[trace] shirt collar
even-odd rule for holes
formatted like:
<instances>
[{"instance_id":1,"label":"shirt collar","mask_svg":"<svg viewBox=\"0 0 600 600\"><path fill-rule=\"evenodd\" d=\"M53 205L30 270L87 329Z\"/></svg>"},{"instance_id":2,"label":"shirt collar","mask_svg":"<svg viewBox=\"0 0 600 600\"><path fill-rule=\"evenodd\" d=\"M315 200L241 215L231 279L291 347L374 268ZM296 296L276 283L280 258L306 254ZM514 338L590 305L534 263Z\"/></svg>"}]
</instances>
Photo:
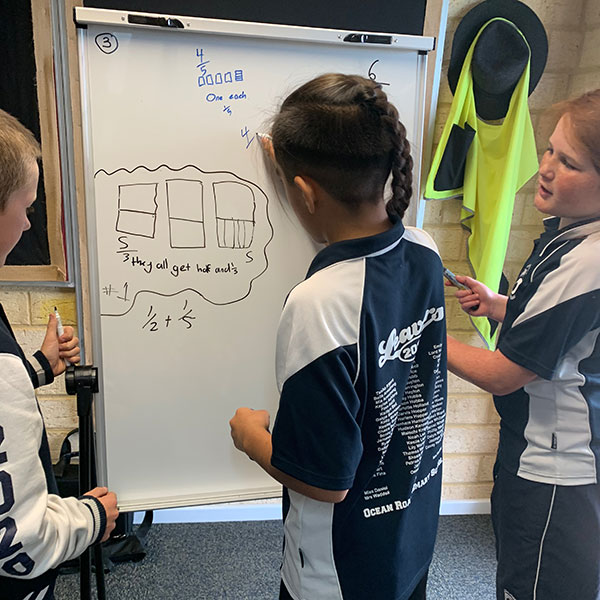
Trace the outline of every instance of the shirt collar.
<instances>
[{"instance_id":1,"label":"shirt collar","mask_svg":"<svg viewBox=\"0 0 600 600\"><path fill-rule=\"evenodd\" d=\"M547 217L543 221L545 232L550 232L560 234L567 232L572 232L579 235L574 235L570 237L578 237L582 235L587 235L595 231L600 231L600 217L596 217L579 221L571 224L560 229L560 217Z\"/></svg>"},{"instance_id":2,"label":"shirt collar","mask_svg":"<svg viewBox=\"0 0 600 600\"><path fill-rule=\"evenodd\" d=\"M593 233L600 232L600 218L597 217L580 221L561 228L560 227L560 217L550 217L543 220L545 230L539 238L545 245L544 250L552 243L559 240L562 242L571 239L577 239L586 237Z\"/></svg>"},{"instance_id":3,"label":"shirt collar","mask_svg":"<svg viewBox=\"0 0 600 600\"><path fill-rule=\"evenodd\" d=\"M383 253L387 250L396 245L404 235L405 228L401 220L397 217L390 216L393 226L388 230L379 234L362 238L345 240L334 243L322 249L314 258L308 270L307 278L320 270L338 262L360 258L379 253Z\"/></svg>"}]
</instances>

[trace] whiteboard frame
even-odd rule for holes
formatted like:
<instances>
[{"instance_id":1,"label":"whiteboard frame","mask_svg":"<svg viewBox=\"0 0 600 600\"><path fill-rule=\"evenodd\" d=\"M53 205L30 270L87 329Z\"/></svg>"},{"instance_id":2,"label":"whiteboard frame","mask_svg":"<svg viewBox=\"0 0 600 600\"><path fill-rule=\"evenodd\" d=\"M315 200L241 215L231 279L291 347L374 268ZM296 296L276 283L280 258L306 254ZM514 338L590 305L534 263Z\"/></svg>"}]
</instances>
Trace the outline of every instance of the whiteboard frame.
<instances>
[{"instance_id":1,"label":"whiteboard frame","mask_svg":"<svg viewBox=\"0 0 600 600\"><path fill-rule=\"evenodd\" d=\"M419 109L414 118L418 139L413 140L413 197L419 200L424 131L427 55L434 47L435 39L431 37L360 32L361 35L388 35L393 39L391 44L375 44L367 42L345 42L344 38L350 31L328 29L173 16L168 18L182 20L186 28L160 27L128 23L127 17L131 14L166 18L164 14L98 9L75 7L75 20L78 27L78 45L82 120L84 180L85 184L87 241L90 246L97 247L96 202L93 177L93 137L89 127L90 119L86 24L105 25L184 33L188 32L257 38L265 38L284 41L309 42L351 47L361 46L370 47L376 46L377 50L408 50L416 53L419 78L417 105ZM274 481L272 485L219 492L188 495L178 495L118 502L120 510L127 511L173 508L281 497L281 485ZM98 257L95 252L88 255L88 280L93 354L96 366L103 372L100 312L100 299ZM105 484L108 478L108 465L106 455L106 419L103 403L96 402L95 407L96 431L103 434L96 437L97 451L96 455L99 484Z\"/></svg>"},{"instance_id":2,"label":"whiteboard frame","mask_svg":"<svg viewBox=\"0 0 600 600\"><path fill-rule=\"evenodd\" d=\"M352 31L331 29L226 20L127 11L76 7L75 12L76 25L101 24L149 29L158 29L162 31L183 32L187 31L239 36L256 38L256 37L273 39L351 45L373 46L372 42L348 42L343 40ZM391 37L391 44L376 43L377 49L401 49L427 52L434 49L434 37L393 34L382 32L362 32L358 35L367 36L382 36ZM164 18L180 21L185 27L179 28L129 23L127 18L131 15L154 18Z\"/></svg>"},{"instance_id":3,"label":"whiteboard frame","mask_svg":"<svg viewBox=\"0 0 600 600\"><path fill-rule=\"evenodd\" d=\"M80 81L83 155L84 189L85 204L86 242L95 248L97 244L97 234L95 214L96 202L94 191L93 178L89 175L92 169L92 137L88 126L89 120L89 102L87 94L88 85L87 56L87 50L85 42L85 32L80 30L78 34L78 49ZM88 299L90 308L92 329L92 349L95 365L98 369L99 373L103 373L102 366L101 337L98 274L98 263L96 253L88 253ZM98 481L106 481L107 465L104 438L96 436L97 451L95 453ZM95 431L105 432L105 417L103 404L95 402L93 406L95 419Z\"/></svg>"}]
</instances>

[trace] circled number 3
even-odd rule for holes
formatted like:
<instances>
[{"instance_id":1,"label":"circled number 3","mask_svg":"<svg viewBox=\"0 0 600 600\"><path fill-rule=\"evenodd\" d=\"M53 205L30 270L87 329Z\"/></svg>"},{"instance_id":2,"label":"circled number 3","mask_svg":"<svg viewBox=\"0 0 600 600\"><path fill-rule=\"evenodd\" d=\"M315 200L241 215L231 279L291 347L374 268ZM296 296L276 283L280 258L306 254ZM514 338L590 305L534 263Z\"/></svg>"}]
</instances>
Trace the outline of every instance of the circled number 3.
<instances>
[{"instance_id":1,"label":"circled number 3","mask_svg":"<svg viewBox=\"0 0 600 600\"><path fill-rule=\"evenodd\" d=\"M97 46L103 53L107 54L111 54L115 52L118 47L118 41L116 37L111 33L102 33L95 36L95 42Z\"/></svg>"}]
</instances>

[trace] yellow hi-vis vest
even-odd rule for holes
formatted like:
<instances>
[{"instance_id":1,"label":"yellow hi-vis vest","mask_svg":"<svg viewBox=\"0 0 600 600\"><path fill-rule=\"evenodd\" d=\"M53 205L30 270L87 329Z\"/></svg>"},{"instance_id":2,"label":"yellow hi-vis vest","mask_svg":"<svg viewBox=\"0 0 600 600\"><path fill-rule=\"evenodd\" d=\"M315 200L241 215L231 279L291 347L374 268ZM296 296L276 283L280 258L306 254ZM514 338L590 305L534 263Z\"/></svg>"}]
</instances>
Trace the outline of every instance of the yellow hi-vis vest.
<instances>
[{"instance_id":1,"label":"yellow hi-vis vest","mask_svg":"<svg viewBox=\"0 0 600 600\"><path fill-rule=\"evenodd\" d=\"M483 26L475 38L466 56L456 88L452 105L426 181L425 199L445 199L462 195L461 223L470 233L467 244L468 259L475 278L493 290L498 292L509 236L515 193L537 172L538 163L533 129L527 103L530 69L529 60L512 95L507 113L502 122L489 123L478 118L476 113L471 70L471 62L475 45L482 32L488 24L497 19L492 19ZM464 166L464 184L454 189L435 189L436 177L454 125L475 134L467 154ZM473 324L490 349L494 349L497 330L492 336L488 319L483 317L471 317Z\"/></svg>"}]
</instances>

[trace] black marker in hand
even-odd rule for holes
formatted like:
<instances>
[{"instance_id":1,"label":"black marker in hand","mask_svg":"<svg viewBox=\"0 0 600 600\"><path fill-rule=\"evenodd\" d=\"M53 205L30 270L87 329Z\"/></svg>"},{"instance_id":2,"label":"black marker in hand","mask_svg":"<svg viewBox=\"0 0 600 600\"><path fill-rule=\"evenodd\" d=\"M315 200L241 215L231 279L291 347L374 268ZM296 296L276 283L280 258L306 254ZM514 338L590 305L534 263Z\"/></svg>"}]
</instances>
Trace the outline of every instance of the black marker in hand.
<instances>
[{"instance_id":1,"label":"black marker in hand","mask_svg":"<svg viewBox=\"0 0 600 600\"><path fill-rule=\"evenodd\" d=\"M454 286L460 289L471 291L469 287L459 282L453 272L448 269L444 267L443 272L444 277ZM479 307L479 303L468 310L471 312L477 310Z\"/></svg>"}]
</instances>

